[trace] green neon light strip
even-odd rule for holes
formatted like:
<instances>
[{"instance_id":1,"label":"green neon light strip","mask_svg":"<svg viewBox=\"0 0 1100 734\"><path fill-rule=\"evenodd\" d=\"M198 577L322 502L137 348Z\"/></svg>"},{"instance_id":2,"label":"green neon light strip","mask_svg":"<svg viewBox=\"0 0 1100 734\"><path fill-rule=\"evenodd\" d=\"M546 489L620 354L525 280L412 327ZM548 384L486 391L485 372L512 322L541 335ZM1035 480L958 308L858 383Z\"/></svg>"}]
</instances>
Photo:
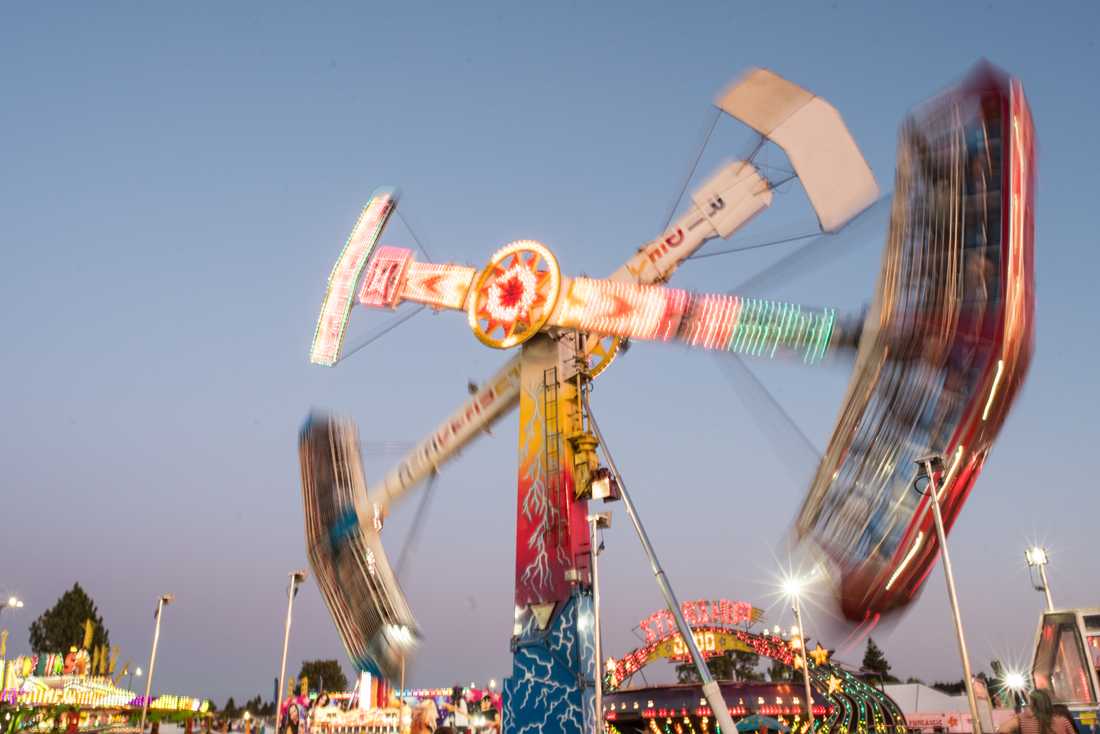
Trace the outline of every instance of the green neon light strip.
<instances>
[{"instance_id":1,"label":"green neon light strip","mask_svg":"<svg viewBox=\"0 0 1100 734\"><path fill-rule=\"evenodd\" d=\"M804 364L816 364L824 358L834 331L836 319L836 311L832 309L807 310L796 304L768 300L747 298L742 300L740 313L726 349L731 352L752 356L766 356L773 359L781 352L801 353Z\"/></svg>"}]
</instances>

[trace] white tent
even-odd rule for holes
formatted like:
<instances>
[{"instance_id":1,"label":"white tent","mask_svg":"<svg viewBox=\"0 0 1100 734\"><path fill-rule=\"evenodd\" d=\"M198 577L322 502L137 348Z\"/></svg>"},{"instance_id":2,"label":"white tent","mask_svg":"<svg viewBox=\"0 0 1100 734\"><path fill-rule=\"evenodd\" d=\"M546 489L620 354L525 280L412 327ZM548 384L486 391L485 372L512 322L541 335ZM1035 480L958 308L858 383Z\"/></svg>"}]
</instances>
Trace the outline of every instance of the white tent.
<instances>
[{"instance_id":1,"label":"white tent","mask_svg":"<svg viewBox=\"0 0 1100 734\"><path fill-rule=\"evenodd\" d=\"M884 686L886 692L898 705L906 715L922 712L951 712L968 713L969 709L967 699L965 695L954 696L943 693L928 686L915 684L888 684Z\"/></svg>"}]
</instances>

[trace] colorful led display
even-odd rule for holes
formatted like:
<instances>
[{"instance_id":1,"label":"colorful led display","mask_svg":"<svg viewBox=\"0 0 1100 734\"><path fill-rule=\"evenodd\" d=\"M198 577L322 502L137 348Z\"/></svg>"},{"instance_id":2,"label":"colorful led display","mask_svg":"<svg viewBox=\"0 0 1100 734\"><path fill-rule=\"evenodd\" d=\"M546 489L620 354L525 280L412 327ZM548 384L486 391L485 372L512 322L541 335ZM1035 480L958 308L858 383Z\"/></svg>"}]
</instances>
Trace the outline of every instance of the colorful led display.
<instances>
[{"instance_id":1,"label":"colorful led display","mask_svg":"<svg viewBox=\"0 0 1100 734\"><path fill-rule=\"evenodd\" d=\"M402 298L431 306L436 308L463 309L476 271L472 268L451 264L438 264L413 262L408 268L401 293Z\"/></svg>"},{"instance_id":2,"label":"colorful led display","mask_svg":"<svg viewBox=\"0 0 1100 734\"><path fill-rule=\"evenodd\" d=\"M773 357L782 352L800 355L805 363L816 363L824 357L835 325L836 313L831 309L808 310L796 305L773 300L747 299L729 295L699 295L680 290L610 281L578 278L569 281L558 311L549 322L554 325L599 334L607 334L647 340L676 340L707 349L719 349L747 355Z\"/></svg>"},{"instance_id":3,"label":"colorful led display","mask_svg":"<svg viewBox=\"0 0 1100 734\"><path fill-rule=\"evenodd\" d=\"M310 354L311 363L329 366L335 364L339 356L361 274L396 204L396 194L388 188L376 191L362 211L330 275Z\"/></svg>"},{"instance_id":4,"label":"colorful led display","mask_svg":"<svg viewBox=\"0 0 1100 734\"><path fill-rule=\"evenodd\" d=\"M412 259L412 251L404 248L384 246L379 249L370 261L359 292L359 303L371 307L396 307L401 297L401 288L405 277L405 273Z\"/></svg>"}]
</instances>

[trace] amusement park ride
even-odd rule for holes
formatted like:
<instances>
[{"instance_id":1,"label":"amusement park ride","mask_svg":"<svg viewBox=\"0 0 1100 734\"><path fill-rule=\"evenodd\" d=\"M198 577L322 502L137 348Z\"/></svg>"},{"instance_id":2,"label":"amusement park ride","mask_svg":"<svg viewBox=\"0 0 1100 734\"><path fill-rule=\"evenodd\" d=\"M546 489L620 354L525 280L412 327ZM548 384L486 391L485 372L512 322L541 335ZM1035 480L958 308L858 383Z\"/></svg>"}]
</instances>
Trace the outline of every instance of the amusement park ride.
<instances>
[{"instance_id":1,"label":"amusement park ride","mask_svg":"<svg viewBox=\"0 0 1100 734\"><path fill-rule=\"evenodd\" d=\"M354 424L314 415L302 430L301 453L308 550L323 594L353 660L362 668L394 680L420 634L380 542L387 511L518 403L520 416L513 671L504 688L504 731L593 731L595 679L588 501L623 497L647 552L651 550L589 408L589 384L606 370L625 339L675 341L696 348L817 363L830 354L850 354L855 368L832 438L795 522L796 537L825 557L840 608L856 624L869 625L912 600L934 564L938 548L925 495L913 493L917 457L932 453L945 457L936 492L948 529L962 507L1026 373L1032 346L1033 127L1020 84L983 63L959 86L918 110L901 128L895 190L878 288L867 314L843 318L834 311L729 294L697 294L664 286L679 265L712 238L728 238L771 204L774 186L750 158L724 165L692 194L689 210L607 279L564 276L551 249L535 241L519 240L499 249L482 269L415 261L410 250L377 245L398 198L391 190L378 190L364 208L330 276L310 359L326 366L338 363L352 306L391 309L406 301L462 313L479 342L519 352L377 484L366 486ZM879 197L876 181L836 110L820 98L767 70L753 70L717 98L718 108L783 148L826 234L838 231ZM730 725L729 711L706 668L653 554L654 572L703 680L708 703L723 731Z\"/></svg>"}]
</instances>

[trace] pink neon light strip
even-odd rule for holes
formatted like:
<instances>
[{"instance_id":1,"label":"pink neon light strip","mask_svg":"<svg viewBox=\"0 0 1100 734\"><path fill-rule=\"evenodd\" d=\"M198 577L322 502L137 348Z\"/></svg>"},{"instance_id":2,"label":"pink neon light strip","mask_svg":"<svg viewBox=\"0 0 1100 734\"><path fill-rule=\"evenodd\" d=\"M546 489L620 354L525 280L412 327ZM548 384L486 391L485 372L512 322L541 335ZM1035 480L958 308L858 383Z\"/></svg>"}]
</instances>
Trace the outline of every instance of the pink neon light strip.
<instances>
[{"instance_id":1,"label":"pink neon light strip","mask_svg":"<svg viewBox=\"0 0 1100 734\"><path fill-rule=\"evenodd\" d=\"M364 208L332 271L311 349L310 358L312 363L328 366L334 365L339 356L359 280L365 266L396 203L392 190L380 189L373 195Z\"/></svg>"}]
</instances>

